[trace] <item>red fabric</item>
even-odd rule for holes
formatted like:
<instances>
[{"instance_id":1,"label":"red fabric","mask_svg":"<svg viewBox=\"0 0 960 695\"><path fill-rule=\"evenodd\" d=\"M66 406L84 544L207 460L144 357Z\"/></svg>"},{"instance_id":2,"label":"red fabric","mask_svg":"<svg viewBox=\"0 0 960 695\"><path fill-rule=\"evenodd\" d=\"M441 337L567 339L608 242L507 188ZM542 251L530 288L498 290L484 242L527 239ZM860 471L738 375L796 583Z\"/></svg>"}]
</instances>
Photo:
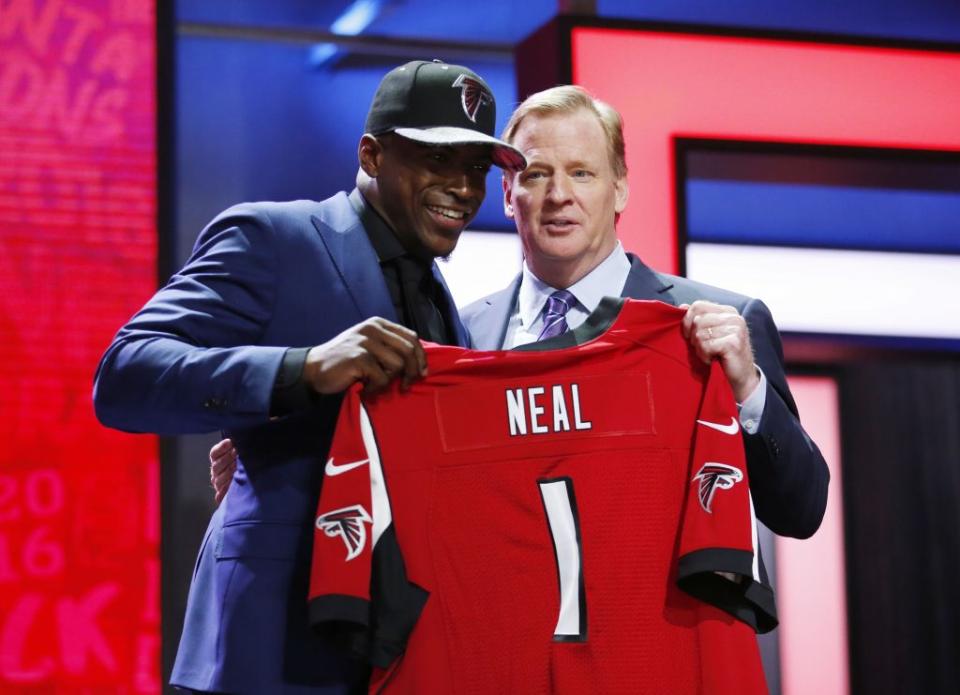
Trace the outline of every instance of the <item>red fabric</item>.
<instances>
[{"instance_id":1,"label":"red fabric","mask_svg":"<svg viewBox=\"0 0 960 695\"><path fill-rule=\"evenodd\" d=\"M431 376L402 395L397 389L363 405L356 389L347 395L330 456L337 466L370 458L370 463L325 479L317 517L358 504L374 518L379 458L389 500L380 513L389 513L410 581L431 593L399 661L374 675L372 690L385 692L742 693L766 692L755 636L749 625L679 589L675 583L678 557L705 549L753 553L752 519L741 437L697 424L698 419L725 425L736 419L736 407L720 367L706 368L690 355L680 329L683 311L660 303L627 301L616 321L601 337L578 347L547 352L476 352L441 346L427 350ZM558 563L538 481L560 478L572 480L582 559L587 633L582 641L554 640L560 605ZM347 561L348 543L337 533L316 532L311 597L351 596L369 599L374 525L365 522L365 547L357 557ZM740 480L715 490L708 513L701 503L699 471L704 463L721 463L739 470ZM525 403L527 434L511 433L508 391ZM539 387L531 402L544 410L535 423L530 418L530 390ZM364 407L371 425L365 442L361 425ZM565 401L555 421L555 394ZM571 428L564 431L564 409Z\"/></svg>"}]
</instances>

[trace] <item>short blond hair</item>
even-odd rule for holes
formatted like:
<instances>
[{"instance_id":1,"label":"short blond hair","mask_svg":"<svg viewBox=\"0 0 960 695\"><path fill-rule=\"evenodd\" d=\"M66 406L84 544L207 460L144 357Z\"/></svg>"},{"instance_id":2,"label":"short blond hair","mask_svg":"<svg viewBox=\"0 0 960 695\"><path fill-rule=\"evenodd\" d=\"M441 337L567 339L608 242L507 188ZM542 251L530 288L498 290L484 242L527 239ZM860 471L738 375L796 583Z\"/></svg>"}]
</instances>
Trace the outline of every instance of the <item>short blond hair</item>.
<instances>
[{"instance_id":1,"label":"short blond hair","mask_svg":"<svg viewBox=\"0 0 960 695\"><path fill-rule=\"evenodd\" d=\"M523 119L531 114L543 116L573 113L582 109L592 112L597 118L604 132L607 142L610 161L617 178L624 178L627 174L622 118L615 108L604 102L595 98L583 88L575 85L564 85L551 88L535 93L523 101L512 114L501 136L508 143L513 144L516 133Z\"/></svg>"}]
</instances>

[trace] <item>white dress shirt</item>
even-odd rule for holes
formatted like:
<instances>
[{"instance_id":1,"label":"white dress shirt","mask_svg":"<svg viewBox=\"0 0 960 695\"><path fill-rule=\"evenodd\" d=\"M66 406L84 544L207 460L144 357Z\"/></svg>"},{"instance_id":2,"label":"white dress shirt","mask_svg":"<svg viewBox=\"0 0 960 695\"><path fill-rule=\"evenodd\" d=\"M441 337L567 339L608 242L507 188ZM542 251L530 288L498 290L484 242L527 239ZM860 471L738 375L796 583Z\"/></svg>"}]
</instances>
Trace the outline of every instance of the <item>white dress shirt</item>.
<instances>
[{"instance_id":1,"label":"white dress shirt","mask_svg":"<svg viewBox=\"0 0 960 695\"><path fill-rule=\"evenodd\" d=\"M593 270L567 289L577 300L565 316L570 329L578 328L597 307L604 296L620 297L630 270L630 262L618 241L615 249ZM509 349L536 341L543 326L544 311L548 298L558 289L550 286L535 276L524 260L518 299L518 306L511 315L504 342L504 348Z\"/></svg>"},{"instance_id":2,"label":"white dress shirt","mask_svg":"<svg viewBox=\"0 0 960 695\"><path fill-rule=\"evenodd\" d=\"M604 296L620 297L629 274L631 263L619 241L613 251L589 273L567 289L576 300L566 315L567 324L571 330L580 326L597 307ZM547 300L557 289L545 283L534 275L524 260L517 304L511 314L502 348L509 349L536 341L542 326ZM766 378L758 367L760 383L742 404L738 404L741 425L748 434L755 434L758 428L765 404Z\"/></svg>"}]
</instances>

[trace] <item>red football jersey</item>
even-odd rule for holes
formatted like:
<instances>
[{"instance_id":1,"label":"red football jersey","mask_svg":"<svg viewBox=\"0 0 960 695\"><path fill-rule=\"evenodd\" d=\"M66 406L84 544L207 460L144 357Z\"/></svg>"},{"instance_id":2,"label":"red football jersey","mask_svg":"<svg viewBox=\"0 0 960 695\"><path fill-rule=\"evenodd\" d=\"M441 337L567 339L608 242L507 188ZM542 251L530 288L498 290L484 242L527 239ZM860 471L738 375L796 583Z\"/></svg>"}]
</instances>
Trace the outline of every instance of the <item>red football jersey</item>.
<instances>
[{"instance_id":1,"label":"red football jersey","mask_svg":"<svg viewBox=\"0 0 960 695\"><path fill-rule=\"evenodd\" d=\"M403 393L397 388L364 402L355 388L346 395L328 462L317 514L309 607L312 624L365 654L375 666L371 691L409 693L766 693L755 633L776 626L772 593L762 574L736 406L720 365L704 366L689 350L680 328L684 311L661 303L606 299L581 328L525 351L480 352L441 346L428 347L430 376Z\"/></svg>"}]
</instances>

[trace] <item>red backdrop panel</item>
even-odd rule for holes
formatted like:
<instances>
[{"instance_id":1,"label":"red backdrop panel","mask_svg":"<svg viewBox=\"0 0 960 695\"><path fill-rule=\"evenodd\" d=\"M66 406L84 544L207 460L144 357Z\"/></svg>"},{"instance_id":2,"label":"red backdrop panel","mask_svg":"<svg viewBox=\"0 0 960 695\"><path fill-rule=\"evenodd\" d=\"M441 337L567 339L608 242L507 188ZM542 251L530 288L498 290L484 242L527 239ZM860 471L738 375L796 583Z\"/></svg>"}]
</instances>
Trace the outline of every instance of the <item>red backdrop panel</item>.
<instances>
[{"instance_id":1,"label":"red backdrop panel","mask_svg":"<svg viewBox=\"0 0 960 695\"><path fill-rule=\"evenodd\" d=\"M690 137L947 150L960 150L960 53L815 43L795 41L575 27L571 40L573 80L619 109L624 118L631 199L617 229L626 249L636 252L651 266L664 271L677 270L674 137Z\"/></svg>"},{"instance_id":2,"label":"red backdrop panel","mask_svg":"<svg viewBox=\"0 0 960 695\"><path fill-rule=\"evenodd\" d=\"M89 397L96 362L113 334L155 287L155 24L153 0L0 0L0 385L0 692L159 692L159 531L157 447L155 438L124 435L98 426Z\"/></svg>"},{"instance_id":3,"label":"red backdrop panel","mask_svg":"<svg viewBox=\"0 0 960 695\"><path fill-rule=\"evenodd\" d=\"M831 377L790 376L789 383L803 418L804 427L820 448L828 464L831 475L826 512L819 530L811 539L801 540L775 536L777 605L779 618L780 690L782 695L846 695L849 691L848 641L843 511L841 444L838 383Z\"/></svg>"}]
</instances>

